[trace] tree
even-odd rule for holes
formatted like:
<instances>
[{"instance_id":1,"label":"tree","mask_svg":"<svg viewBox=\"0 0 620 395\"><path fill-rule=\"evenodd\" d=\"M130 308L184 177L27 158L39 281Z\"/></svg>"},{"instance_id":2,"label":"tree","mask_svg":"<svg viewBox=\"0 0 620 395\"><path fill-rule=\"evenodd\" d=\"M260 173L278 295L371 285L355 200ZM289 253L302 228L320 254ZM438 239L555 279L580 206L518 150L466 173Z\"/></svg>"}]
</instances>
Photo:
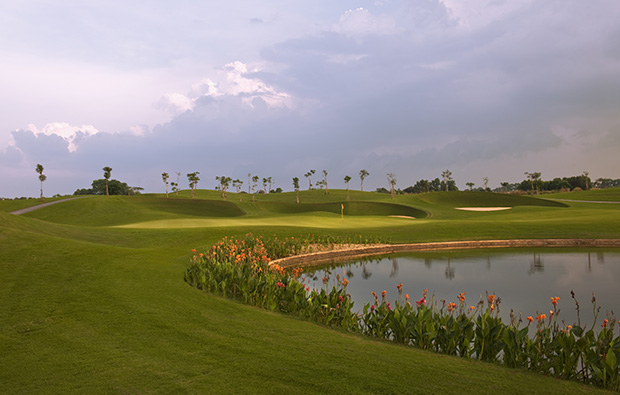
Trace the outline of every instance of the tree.
<instances>
[{"instance_id":1,"label":"tree","mask_svg":"<svg viewBox=\"0 0 620 395\"><path fill-rule=\"evenodd\" d=\"M328 187L327 178L328 172L325 170L322 171L323 177L323 183L325 187L325 194L329 194Z\"/></svg>"},{"instance_id":2,"label":"tree","mask_svg":"<svg viewBox=\"0 0 620 395\"><path fill-rule=\"evenodd\" d=\"M484 190L485 192L489 191L488 186L488 181L489 181L488 177L483 177Z\"/></svg>"},{"instance_id":3,"label":"tree","mask_svg":"<svg viewBox=\"0 0 620 395\"><path fill-rule=\"evenodd\" d=\"M501 182L500 184L503 192L508 192L508 188L510 184L509 182Z\"/></svg>"},{"instance_id":4,"label":"tree","mask_svg":"<svg viewBox=\"0 0 620 395\"><path fill-rule=\"evenodd\" d=\"M310 190L312 186L311 179L312 175L316 174L315 173L315 170L313 169L303 175L307 178L308 178L309 186L309 190Z\"/></svg>"},{"instance_id":5,"label":"tree","mask_svg":"<svg viewBox=\"0 0 620 395\"><path fill-rule=\"evenodd\" d=\"M111 174L112 168L106 166L106 167L103 168L104 174L104 178L106 182L106 196L109 196L108 182L111 176Z\"/></svg>"},{"instance_id":6,"label":"tree","mask_svg":"<svg viewBox=\"0 0 620 395\"><path fill-rule=\"evenodd\" d=\"M46 179L46 177L43 173L44 169L42 165L37 163L35 171L39 174L38 178L40 182L41 186L40 193L40 200L43 200L43 183Z\"/></svg>"},{"instance_id":7,"label":"tree","mask_svg":"<svg viewBox=\"0 0 620 395\"><path fill-rule=\"evenodd\" d=\"M539 184L538 182L541 176L541 172L535 172L529 173L531 172L526 172L524 173L530 181L532 194L534 191L534 186L536 183L536 191L538 195L539 193Z\"/></svg>"},{"instance_id":8,"label":"tree","mask_svg":"<svg viewBox=\"0 0 620 395\"><path fill-rule=\"evenodd\" d=\"M350 200L349 193L349 183L352 178L348 175L344 177L344 181L346 185L346 200L348 201Z\"/></svg>"},{"instance_id":9,"label":"tree","mask_svg":"<svg viewBox=\"0 0 620 395\"><path fill-rule=\"evenodd\" d=\"M200 178L197 176L201 173L197 172L192 172L194 173L188 173L187 176L191 190L191 198L193 199L195 195L195 188Z\"/></svg>"},{"instance_id":10,"label":"tree","mask_svg":"<svg viewBox=\"0 0 620 395\"><path fill-rule=\"evenodd\" d=\"M178 189L179 191L178 184L176 182L172 182L170 183L172 192L175 192L178 196Z\"/></svg>"},{"instance_id":11,"label":"tree","mask_svg":"<svg viewBox=\"0 0 620 395\"><path fill-rule=\"evenodd\" d=\"M473 186L476 184L473 182L468 182L465 184L469 187L470 191L473 191Z\"/></svg>"},{"instance_id":12,"label":"tree","mask_svg":"<svg viewBox=\"0 0 620 395\"><path fill-rule=\"evenodd\" d=\"M248 194L252 193L251 192L251 188L252 182L251 184L252 177L251 173L248 173Z\"/></svg>"},{"instance_id":13,"label":"tree","mask_svg":"<svg viewBox=\"0 0 620 395\"><path fill-rule=\"evenodd\" d=\"M590 189L589 186L589 172L585 171L583 172L583 176L585 180L585 184L586 188L584 189L588 190Z\"/></svg>"},{"instance_id":14,"label":"tree","mask_svg":"<svg viewBox=\"0 0 620 395\"><path fill-rule=\"evenodd\" d=\"M233 187L237 189L236 190L239 195L240 203L242 200L241 189L243 182L242 180L236 179L237 180L233 180L232 183Z\"/></svg>"},{"instance_id":15,"label":"tree","mask_svg":"<svg viewBox=\"0 0 620 395\"><path fill-rule=\"evenodd\" d=\"M294 189L296 193L296 201L298 205L300 203L299 196L299 178L297 177L292 178Z\"/></svg>"},{"instance_id":16,"label":"tree","mask_svg":"<svg viewBox=\"0 0 620 395\"><path fill-rule=\"evenodd\" d=\"M166 194L166 198L168 198L168 182L169 174L165 172L163 173L162 174L162 179L165 184Z\"/></svg>"},{"instance_id":17,"label":"tree","mask_svg":"<svg viewBox=\"0 0 620 395\"><path fill-rule=\"evenodd\" d=\"M359 174L361 181L361 186L360 190L363 191L363 184L364 180L368 175L369 177L369 173L367 170L363 169L361 170L360 170Z\"/></svg>"},{"instance_id":18,"label":"tree","mask_svg":"<svg viewBox=\"0 0 620 395\"><path fill-rule=\"evenodd\" d=\"M176 172L177 176L176 189L176 194L178 197L178 193L180 188L180 180L181 172Z\"/></svg>"},{"instance_id":19,"label":"tree","mask_svg":"<svg viewBox=\"0 0 620 395\"><path fill-rule=\"evenodd\" d=\"M252 187L251 185L252 193L252 201L254 204L255 200L255 195L257 184L258 186L259 177L255 175L255 176L252 177Z\"/></svg>"},{"instance_id":20,"label":"tree","mask_svg":"<svg viewBox=\"0 0 620 395\"><path fill-rule=\"evenodd\" d=\"M271 193L272 189L272 184L273 180L271 176L269 177L266 178L266 179L269 186L268 189L268 193Z\"/></svg>"},{"instance_id":21,"label":"tree","mask_svg":"<svg viewBox=\"0 0 620 395\"><path fill-rule=\"evenodd\" d=\"M443 171L441 175L444 183L445 183L445 191L448 191L449 189L449 185L450 181L453 181L452 176L452 172L447 169L448 170Z\"/></svg>"},{"instance_id":22,"label":"tree","mask_svg":"<svg viewBox=\"0 0 620 395\"><path fill-rule=\"evenodd\" d=\"M397 181L394 173L387 173L387 179L390 186L390 190L391 198L394 199L395 195L395 189L396 181Z\"/></svg>"},{"instance_id":23,"label":"tree","mask_svg":"<svg viewBox=\"0 0 620 395\"><path fill-rule=\"evenodd\" d=\"M216 180L220 182L221 198L226 199L227 197L226 192L229 187L231 180L231 178L226 176L216 176Z\"/></svg>"}]
</instances>

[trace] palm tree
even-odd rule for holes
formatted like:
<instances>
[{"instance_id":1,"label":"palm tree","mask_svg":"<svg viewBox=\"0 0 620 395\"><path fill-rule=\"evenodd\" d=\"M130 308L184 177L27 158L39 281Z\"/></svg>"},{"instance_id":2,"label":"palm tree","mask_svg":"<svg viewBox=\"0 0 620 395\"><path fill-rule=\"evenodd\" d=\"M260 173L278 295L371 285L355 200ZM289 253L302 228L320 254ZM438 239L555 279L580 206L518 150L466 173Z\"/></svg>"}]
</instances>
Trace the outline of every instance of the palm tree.
<instances>
[{"instance_id":1,"label":"palm tree","mask_svg":"<svg viewBox=\"0 0 620 395\"><path fill-rule=\"evenodd\" d=\"M231 180L231 178L226 176L216 176L216 180L220 182L221 198L226 199L227 197L226 192L230 184Z\"/></svg>"},{"instance_id":2,"label":"palm tree","mask_svg":"<svg viewBox=\"0 0 620 395\"><path fill-rule=\"evenodd\" d=\"M473 186L476 184L473 182L467 182L466 184L469 188L471 192L473 190Z\"/></svg>"},{"instance_id":3,"label":"palm tree","mask_svg":"<svg viewBox=\"0 0 620 395\"><path fill-rule=\"evenodd\" d=\"M368 175L369 177L369 173L367 170L363 169L361 170L360 170L359 174L361 181L361 186L360 190L363 191L363 184L364 180Z\"/></svg>"},{"instance_id":4,"label":"palm tree","mask_svg":"<svg viewBox=\"0 0 620 395\"><path fill-rule=\"evenodd\" d=\"M165 184L166 194L166 198L168 198L168 182L169 174L167 172L163 172L165 173L162 173L162 179Z\"/></svg>"},{"instance_id":5,"label":"palm tree","mask_svg":"<svg viewBox=\"0 0 620 395\"><path fill-rule=\"evenodd\" d=\"M388 173L387 176L388 182L390 186L391 199L392 198L393 200L395 196L395 192L396 178L394 173Z\"/></svg>"},{"instance_id":6,"label":"palm tree","mask_svg":"<svg viewBox=\"0 0 620 395\"><path fill-rule=\"evenodd\" d=\"M349 195L349 183L351 179L351 177L347 175L347 176L344 177L344 181L346 185L346 200L348 201L350 200Z\"/></svg>"},{"instance_id":7,"label":"palm tree","mask_svg":"<svg viewBox=\"0 0 620 395\"><path fill-rule=\"evenodd\" d=\"M312 185L311 180L311 176L317 172L313 169L303 175L307 178L308 178L309 184L309 190L311 189Z\"/></svg>"},{"instance_id":8,"label":"palm tree","mask_svg":"<svg viewBox=\"0 0 620 395\"><path fill-rule=\"evenodd\" d=\"M297 177L292 178L293 182L294 189L296 193L296 201L298 205L300 203L299 198L299 178Z\"/></svg>"},{"instance_id":9,"label":"palm tree","mask_svg":"<svg viewBox=\"0 0 620 395\"><path fill-rule=\"evenodd\" d=\"M43 183L46 179L46 177L43 173L44 169L42 165L37 163L35 171L39 174L38 178L39 178L41 184L40 195L40 200L43 200Z\"/></svg>"},{"instance_id":10,"label":"palm tree","mask_svg":"<svg viewBox=\"0 0 620 395\"><path fill-rule=\"evenodd\" d=\"M447 192L449 189L449 185L451 180L452 182L452 172L448 170L446 170L441 173L442 177L445 184L445 191Z\"/></svg>"},{"instance_id":11,"label":"palm tree","mask_svg":"<svg viewBox=\"0 0 620 395\"><path fill-rule=\"evenodd\" d=\"M242 180L236 179L237 180L233 180L232 183L233 187L237 189L236 190L239 195L240 203L242 200L241 189L243 182Z\"/></svg>"},{"instance_id":12,"label":"palm tree","mask_svg":"<svg viewBox=\"0 0 620 395\"><path fill-rule=\"evenodd\" d=\"M251 185L252 193L252 201L254 204L255 200L255 195L257 184L258 186L259 177L255 175L255 176L252 177L252 187Z\"/></svg>"},{"instance_id":13,"label":"palm tree","mask_svg":"<svg viewBox=\"0 0 620 395\"><path fill-rule=\"evenodd\" d=\"M488 190L488 181L489 181L488 177L483 177L484 189L485 192L489 191Z\"/></svg>"},{"instance_id":14,"label":"palm tree","mask_svg":"<svg viewBox=\"0 0 620 395\"><path fill-rule=\"evenodd\" d=\"M112 168L106 166L102 169L104 172L104 178L106 182L106 196L109 196L108 184L109 178L110 180Z\"/></svg>"},{"instance_id":15,"label":"palm tree","mask_svg":"<svg viewBox=\"0 0 620 395\"><path fill-rule=\"evenodd\" d=\"M326 170L324 170L322 171L323 177L323 183L325 186L325 194L329 194L328 189L327 177L328 173Z\"/></svg>"},{"instance_id":16,"label":"palm tree","mask_svg":"<svg viewBox=\"0 0 620 395\"><path fill-rule=\"evenodd\" d=\"M192 173L188 173L187 176L189 183L190 188L191 186L191 198L193 199L195 195L195 188L197 184L200 179L198 176L199 172L194 172Z\"/></svg>"}]
</instances>

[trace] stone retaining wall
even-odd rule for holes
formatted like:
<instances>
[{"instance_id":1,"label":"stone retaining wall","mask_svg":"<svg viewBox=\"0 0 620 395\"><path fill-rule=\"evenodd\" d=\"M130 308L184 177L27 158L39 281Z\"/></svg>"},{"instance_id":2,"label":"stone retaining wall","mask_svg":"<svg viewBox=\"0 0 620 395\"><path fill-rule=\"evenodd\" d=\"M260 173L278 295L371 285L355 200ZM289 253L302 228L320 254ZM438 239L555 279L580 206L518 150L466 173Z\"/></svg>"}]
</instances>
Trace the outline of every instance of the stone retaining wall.
<instances>
[{"instance_id":1,"label":"stone retaining wall","mask_svg":"<svg viewBox=\"0 0 620 395\"><path fill-rule=\"evenodd\" d=\"M486 248L559 247L573 247L620 248L620 239L525 239L521 240L493 240L438 242L407 244L392 244L361 246L353 248L332 250L293 256L272 261L271 264L277 264L284 267L309 265L337 259L349 259L367 256L406 252L424 251Z\"/></svg>"}]
</instances>

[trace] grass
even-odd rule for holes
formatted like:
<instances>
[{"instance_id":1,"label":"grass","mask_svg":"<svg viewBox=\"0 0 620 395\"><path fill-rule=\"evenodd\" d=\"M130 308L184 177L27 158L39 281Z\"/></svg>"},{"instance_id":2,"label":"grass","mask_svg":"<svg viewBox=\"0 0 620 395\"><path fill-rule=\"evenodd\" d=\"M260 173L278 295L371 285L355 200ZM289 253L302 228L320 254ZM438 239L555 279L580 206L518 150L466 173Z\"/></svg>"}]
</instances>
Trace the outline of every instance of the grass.
<instances>
[{"instance_id":1,"label":"grass","mask_svg":"<svg viewBox=\"0 0 620 395\"><path fill-rule=\"evenodd\" d=\"M167 200L158 195L123 197L91 197L58 204L17 217L9 214L5 202L0 202L0 343L2 392L15 393L402 393L474 393L503 391L513 393L596 393L592 388L482 363L433 354L328 329L290 317L264 311L192 289L181 280L190 249L204 249L223 236L242 235L250 231L256 234L286 236L303 234L376 236L395 242L407 242L499 238L620 238L620 209L619 205L582 203L551 204L533 197L530 205L506 195L439 194L398 196L392 201L389 195L351 191L350 207L360 210L342 220L333 205L345 202L345 191L332 191L327 197L319 191L301 191L302 205L296 210L294 193L257 195L254 205L248 195L229 194L228 201L222 201L216 191L198 191L194 201L185 190L177 197ZM503 212L461 212L453 207L486 205L515 207ZM413 211L426 213L429 217L415 220L387 217ZM614 194L620 202L620 189Z\"/></svg>"}]
</instances>

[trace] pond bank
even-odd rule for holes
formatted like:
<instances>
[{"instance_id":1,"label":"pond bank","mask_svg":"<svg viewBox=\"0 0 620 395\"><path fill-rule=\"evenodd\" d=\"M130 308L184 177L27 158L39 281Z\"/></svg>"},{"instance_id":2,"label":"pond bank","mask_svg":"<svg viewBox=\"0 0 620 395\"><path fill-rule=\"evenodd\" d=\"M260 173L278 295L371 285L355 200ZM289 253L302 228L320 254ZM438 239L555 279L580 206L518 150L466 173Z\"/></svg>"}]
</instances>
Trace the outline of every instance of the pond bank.
<instances>
[{"instance_id":1,"label":"pond bank","mask_svg":"<svg viewBox=\"0 0 620 395\"><path fill-rule=\"evenodd\" d=\"M355 258L373 255L379 255L404 252L468 249L486 248L559 247L585 247L608 248L620 248L620 239L520 239L515 240L488 240L439 242L400 244L358 245L351 247L339 248L323 251L297 255L274 260L269 264L277 264L284 267L310 265L336 259Z\"/></svg>"}]
</instances>

